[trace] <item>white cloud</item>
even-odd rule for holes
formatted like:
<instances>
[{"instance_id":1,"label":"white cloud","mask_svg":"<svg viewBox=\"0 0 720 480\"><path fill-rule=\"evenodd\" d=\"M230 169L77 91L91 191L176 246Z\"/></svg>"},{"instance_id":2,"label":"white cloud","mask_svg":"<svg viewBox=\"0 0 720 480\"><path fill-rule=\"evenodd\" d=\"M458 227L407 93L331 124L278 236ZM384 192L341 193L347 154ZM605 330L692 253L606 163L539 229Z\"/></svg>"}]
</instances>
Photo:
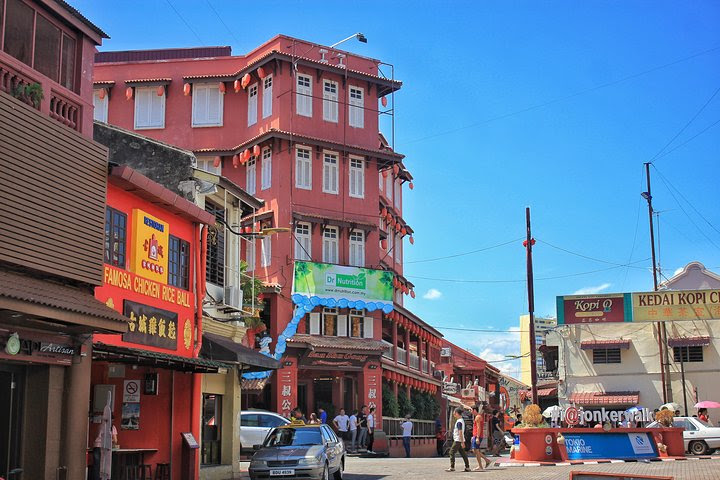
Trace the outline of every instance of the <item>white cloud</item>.
<instances>
[{"instance_id":1,"label":"white cloud","mask_svg":"<svg viewBox=\"0 0 720 480\"><path fill-rule=\"evenodd\" d=\"M518 326L513 326L504 331L490 332L465 332L465 331L447 335L450 341L466 349L487 361L504 373L519 379L520 375L520 359L510 359L506 356L514 356L520 354L520 332ZM485 329L488 327L474 326L474 328Z\"/></svg>"},{"instance_id":2,"label":"white cloud","mask_svg":"<svg viewBox=\"0 0 720 480\"><path fill-rule=\"evenodd\" d=\"M612 285L609 283L604 283L597 286L592 286L584 287L574 292L573 295L584 295L597 294L602 292L608 289Z\"/></svg>"},{"instance_id":3,"label":"white cloud","mask_svg":"<svg viewBox=\"0 0 720 480\"><path fill-rule=\"evenodd\" d=\"M434 288L430 288L423 296L423 298L429 300L436 300L441 298L443 294L442 293L442 292Z\"/></svg>"}]
</instances>

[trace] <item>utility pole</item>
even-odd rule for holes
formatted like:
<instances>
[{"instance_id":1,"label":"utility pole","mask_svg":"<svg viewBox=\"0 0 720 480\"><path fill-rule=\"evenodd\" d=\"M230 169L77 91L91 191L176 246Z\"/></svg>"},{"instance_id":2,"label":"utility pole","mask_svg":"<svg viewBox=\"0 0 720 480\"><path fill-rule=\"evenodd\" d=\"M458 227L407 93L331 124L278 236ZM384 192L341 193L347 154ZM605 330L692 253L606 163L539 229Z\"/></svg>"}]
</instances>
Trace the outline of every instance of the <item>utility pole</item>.
<instances>
[{"instance_id":1,"label":"utility pole","mask_svg":"<svg viewBox=\"0 0 720 480\"><path fill-rule=\"evenodd\" d=\"M526 206L526 221L527 235L526 239L523 243L526 248L527 266L528 307L529 317L530 358L531 364L531 385L533 402L539 405L539 399L537 395L537 376L536 353L537 347L535 339L534 302L533 266L532 257L532 247L535 242L531 234L530 208Z\"/></svg>"},{"instance_id":2,"label":"utility pole","mask_svg":"<svg viewBox=\"0 0 720 480\"><path fill-rule=\"evenodd\" d=\"M658 333L658 345L660 358L663 404L672 401L672 391L669 378L669 361L667 348L665 348L666 334L665 322L657 322L656 326ZM651 249L653 279L654 291L658 291L658 279L656 259L654 230L653 219L653 213L650 174L650 162L645 162L646 177L647 185L647 191L642 193L643 198L647 200L648 208Z\"/></svg>"}]
</instances>

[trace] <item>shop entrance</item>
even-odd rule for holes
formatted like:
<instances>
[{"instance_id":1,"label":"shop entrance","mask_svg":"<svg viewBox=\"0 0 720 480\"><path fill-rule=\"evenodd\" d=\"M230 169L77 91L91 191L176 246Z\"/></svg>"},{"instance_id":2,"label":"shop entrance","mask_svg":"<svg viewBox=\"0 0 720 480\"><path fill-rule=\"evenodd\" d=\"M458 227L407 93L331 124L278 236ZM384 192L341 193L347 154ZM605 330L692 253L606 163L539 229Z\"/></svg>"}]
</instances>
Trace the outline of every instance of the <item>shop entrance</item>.
<instances>
[{"instance_id":1,"label":"shop entrance","mask_svg":"<svg viewBox=\"0 0 720 480\"><path fill-rule=\"evenodd\" d=\"M333 378L325 379L313 379L313 391L315 403L313 411L317 412L321 407L328 413L328 423L339 411L339 407L337 410L333 404Z\"/></svg>"},{"instance_id":2,"label":"shop entrance","mask_svg":"<svg viewBox=\"0 0 720 480\"><path fill-rule=\"evenodd\" d=\"M24 367L16 367L3 364L0 368L0 476L9 480L19 480L23 477L20 463L21 425L22 412L21 411L24 381Z\"/></svg>"}]
</instances>

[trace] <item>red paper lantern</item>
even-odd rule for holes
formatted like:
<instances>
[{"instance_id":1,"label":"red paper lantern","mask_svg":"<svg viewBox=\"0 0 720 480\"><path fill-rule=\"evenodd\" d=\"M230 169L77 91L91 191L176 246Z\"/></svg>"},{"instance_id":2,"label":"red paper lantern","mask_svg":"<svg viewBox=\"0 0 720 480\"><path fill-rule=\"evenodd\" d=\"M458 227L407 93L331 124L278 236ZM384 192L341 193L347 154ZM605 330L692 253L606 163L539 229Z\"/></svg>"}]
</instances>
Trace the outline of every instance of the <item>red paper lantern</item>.
<instances>
[{"instance_id":1,"label":"red paper lantern","mask_svg":"<svg viewBox=\"0 0 720 480\"><path fill-rule=\"evenodd\" d=\"M397 223L395 218L391 216L390 223L391 227L393 227L394 228L396 224Z\"/></svg>"},{"instance_id":2,"label":"red paper lantern","mask_svg":"<svg viewBox=\"0 0 720 480\"><path fill-rule=\"evenodd\" d=\"M213 164L215 168L220 167L221 163L222 160L220 156L216 156L214 159L214 160Z\"/></svg>"},{"instance_id":3,"label":"red paper lantern","mask_svg":"<svg viewBox=\"0 0 720 480\"><path fill-rule=\"evenodd\" d=\"M383 96L381 99L381 103L383 107L387 107L388 101L386 96Z\"/></svg>"},{"instance_id":4,"label":"red paper lantern","mask_svg":"<svg viewBox=\"0 0 720 480\"><path fill-rule=\"evenodd\" d=\"M393 170L394 175L398 176L400 168L399 167L397 164L394 164L392 168Z\"/></svg>"},{"instance_id":5,"label":"red paper lantern","mask_svg":"<svg viewBox=\"0 0 720 480\"><path fill-rule=\"evenodd\" d=\"M156 90L156 95L160 97L164 95L165 91L165 87L163 86L158 86Z\"/></svg>"},{"instance_id":6,"label":"red paper lantern","mask_svg":"<svg viewBox=\"0 0 720 480\"><path fill-rule=\"evenodd\" d=\"M219 91L221 94L225 94L226 92L226 87L224 82L220 82L219 85Z\"/></svg>"},{"instance_id":7,"label":"red paper lantern","mask_svg":"<svg viewBox=\"0 0 720 480\"><path fill-rule=\"evenodd\" d=\"M189 96L191 93L191 88L192 88L190 83L185 83L183 86L183 92L184 96Z\"/></svg>"},{"instance_id":8,"label":"red paper lantern","mask_svg":"<svg viewBox=\"0 0 720 480\"><path fill-rule=\"evenodd\" d=\"M251 75L248 73L242 77L241 85L243 89L244 88L245 88L250 84L251 80Z\"/></svg>"},{"instance_id":9,"label":"red paper lantern","mask_svg":"<svg viewBox=\"0 0 720 480\"><path fill-rule=\"evenodd\" d=\"M99 97L100 99L104 99L106 95L107 91L105 88L101 88L99 92Z\"/></svg>"},{"instance_id":10,"label":"red paper lantern","mask_svg":"<svg viewBox=\"0 0 720 480\"><path fill-rule=\"evenodd\" d=\"M235 154L234 156L233 154L232 161L233 167L236 168L239 166L239 155Z\"/></svg>"},{"instance_id":11,"label":"red paper lantern","mask_svg":"<svg viewBox=\"0 0 720 480\"><path fill-rule=\"evenodd\" d=\"M251 153L249 149L247 149L243 151L242 156L242 160L245 161L249 160Z\"/></svg>"},{"instance_id":12,"label":"red paper lantern","mask_svg":"<svg viewBox=\"0 0 720 480\"><path fill-rule=\"evenodd\" d=\"M133 97L133 88L131 87L127 87L125 92L126 98L127 100L131 100Z\"/></svg>"},{"instance_id":13,"label":"red paper lantern","mask_svg":"<svg viewBox=\"0 0 720 480\"><path fill-rule=\"evenodd\" d=\"M410 294L413 299L417 296L416 295L414 291L415 290L411 290Z\"/></svg>"},{"instance_id":14,"label":"red paper lantern","mask_svg":"<svg viewBox=\"0 0 720 480\"><path fill-rule=\"evenodd\" d=\"M401 231L402 236L405 236L407 234L407 230L406 227L402 227L400 233Z\"/></svg>"},{"instance_id":15,"label":"red paper lantern","mask_svg":"<svg viewBox=\"0 0 720 480\"><path fill-rule=\"evenodd\" d=\"M382 239L381 242L381 247L383 250L387 250L387 241L386 239Z\"/></svg>"},{"instance_id":16,"label":"red paper lantern","mask_svg":"<svg viewBox=\"0 0 720 480\"><path fill-rule=\"evenodd\" d=\"M251 226L246 226L245 229L245 233L248 234L252 233L253 231L253 227Z\"/></svg>"},{"instance_id":17,"label":"red paper lantern","mask_svg":"<svg viewBox=\"0 0 720 480\"><path fill-rule=\"evenodd\" d=\"M396 222L395 227L396 232L400 232L402 228L400 224L401 223L397 223Z\"/></svg>"},{"instance_id":18,"label":"red paper lantern","mask_svg":"<svg viewBox=\"0 0 720 480\"><path fill-rule=\"evenodd\" d=\"M388 212L387 208L385 207L384 206L380 213L381 218L382 217L386 217Z\"/></svg>"},{"instance_id":19,"label":"red paper lantern","mask_svg":"<svg viewBox=\"0 0 720 480\"><path fill-rule=\"evenodd\" d=\"M409 189L412 190L414 189L414 184L415 183L411 182L409 184Z\"/></svg>"},{"instance_id":20,"label":"red paper lantern","mask_svg":"<svg viewBox=\"0 0 720 480\"><path fill-rule=\"evenodd\" d=\"M387 178L388 174L388 170L382 170L382 174L383 178Z\"/></svg>"},{"instance_id":21,"label":"red paper lantern","mask_svg":"<svg viewBox=\"0 0 720 480\"><path fill-rule=\"evenodd\" d=\"M410 244L414 244L414 237L412 236L410 236L409 240Z\"/></svg>"},{"instance_id":22,"label":"red paper lantern","mask_svg":"<svg viewBox=\"0 0 720 480\"><path fill-rule=\"evenodd\" d=\"M386 219L387 223L391 223L393 219L392 215L389 213L386 214Z\"/></svg>"},{"instance_id":23,"label":"red paper lantern","mask_svg":"<svg viewBox=\"0 0 720 480\"><path fill-rule=\"evenodd\" d=\"M257 69L257 74L260 79L264 79L267 75L267 73L262 66Z\"/></svg>"},{"instance_id":24,"label":"red paper lantern","mask_svg":"<svg viewBox=\"0 0 720 480\"><path fill-rule=\"evenodd\" d=\"M253 155L258 158L260 157L261 149L259 145L255 145L253 148Z\"/></svg>"},{"instance_id":25,"label":"red paper lantern","mask_svg":"<svg viewBox=\"0 0 720 480\"><path fill-rule=\"evenodd\" d=\"M241 89L242 88L240 80L235 80L233 83L233 87L235 92L238 93Z\"/></svg>"}]
</instances>

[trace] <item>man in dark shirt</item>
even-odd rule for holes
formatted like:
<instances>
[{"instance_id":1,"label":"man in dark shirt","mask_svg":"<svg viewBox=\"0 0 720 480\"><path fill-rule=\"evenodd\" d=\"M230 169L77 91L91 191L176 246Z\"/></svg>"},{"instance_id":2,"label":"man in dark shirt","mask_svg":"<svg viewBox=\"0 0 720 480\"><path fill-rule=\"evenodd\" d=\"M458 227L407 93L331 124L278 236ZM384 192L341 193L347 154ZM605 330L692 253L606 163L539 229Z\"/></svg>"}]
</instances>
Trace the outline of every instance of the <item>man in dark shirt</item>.
<instances>
[{"instance_id":1,"label":"man in dark shirt","mask_svg":"<svg viewBox=\"0 0 720 480\"><path fill-rule=\"evenodd\" d=\"M357 416L358 428L358 449L364 449L366 445L368 429L367 428L367 409L366 405L363 405L360 410Z\"/></svg>"},{"instance_id":2,"label":"man in dark shirt","mask_svg":"<svg viewBox=\"0 0 720 480\"><path fill-rule=\"evenodd\" d=\"M502 417L502 413L497 410L493 410L493 414L490 425L491 427L491 436L493 443L492 454L495 456L500 456L500 452L503 448L504 436L504 422Z\"/></svg>"}]
</instances>

